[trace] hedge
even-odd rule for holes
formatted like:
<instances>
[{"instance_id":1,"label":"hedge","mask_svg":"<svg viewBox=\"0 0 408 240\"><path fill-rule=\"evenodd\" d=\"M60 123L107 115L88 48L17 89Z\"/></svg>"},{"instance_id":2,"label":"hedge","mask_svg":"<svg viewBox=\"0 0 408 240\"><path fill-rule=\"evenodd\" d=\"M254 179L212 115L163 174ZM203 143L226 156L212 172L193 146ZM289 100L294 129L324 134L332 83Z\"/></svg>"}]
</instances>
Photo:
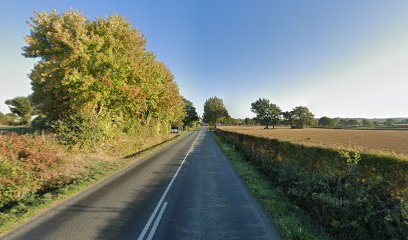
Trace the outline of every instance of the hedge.
<instances>
[{"instance_id":1,"label":"hedge","mask_svg":"<svg viewBox=\"0 0 408 240\"><path fill-rule=\"evenodd\" d=\"M347 152L336 149L302 145L280 140L263 138L225 131L217 129L216 133L243 154L245 158L270 177L271 182L283 190L291 201L305 210L322 225L337 239L408 239L408 161L390 156L384 156L365 153Z\"/></svg>"}]
</instances>

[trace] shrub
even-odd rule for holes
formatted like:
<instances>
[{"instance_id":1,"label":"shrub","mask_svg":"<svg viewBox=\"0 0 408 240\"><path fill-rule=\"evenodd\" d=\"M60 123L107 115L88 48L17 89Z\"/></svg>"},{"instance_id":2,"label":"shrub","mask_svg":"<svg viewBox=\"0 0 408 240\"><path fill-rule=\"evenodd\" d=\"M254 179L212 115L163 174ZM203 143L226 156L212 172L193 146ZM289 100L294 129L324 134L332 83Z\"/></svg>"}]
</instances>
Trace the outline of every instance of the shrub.
<instances>
[{"instance_id":1,"label":"shrub","mask_svg":"<svg viewBox=\"0 0 408 240\"><path fill-rule=\"evenodd\" d=\"M19 135L12 133L13 134L0 135L0 209L4 206L24 198L31 194L51 188L57 184L61 184L68 180L66 177L61 174L57 167L62 164L62 160L65 155L64 149L57 145L55 140L50 135L46 138L35 137L31 135Z\"/></svg>"},{"instance_id":2,"label":"shrub","mask_svg":"<svg viewBox=\"0 0 408 240\"><path fill-rule=\"evenodd\" d=\"M86 117L77 115L66 116L63 120L58 120L53 123L52 128L57 135L59 140L62 144L71 146L76 145L85 146L90 144L94 142L97 142L104 138L104 134L100 126L96 123L92 124L90 117Z\"/></svg>"}]
</instances>

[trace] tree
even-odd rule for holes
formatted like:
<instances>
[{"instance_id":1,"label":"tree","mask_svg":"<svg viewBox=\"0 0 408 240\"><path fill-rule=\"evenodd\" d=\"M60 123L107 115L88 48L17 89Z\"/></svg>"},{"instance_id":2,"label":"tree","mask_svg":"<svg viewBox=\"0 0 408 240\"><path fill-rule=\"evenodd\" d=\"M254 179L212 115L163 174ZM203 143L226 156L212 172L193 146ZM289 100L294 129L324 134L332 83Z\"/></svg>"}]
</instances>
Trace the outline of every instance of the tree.
<instances>
[{"instance_id":1,"label":"tree","mask_svg":"<svg viewBox=\"0 0 408 240\"><path fill-rule=\"evenodd\" d=\"M226 108L225 107L222 99L217 97L213 97L208 99L207 99L204 105L203 121L216 127L216 125L221 118L230 118L230 117Z\"/></svg>"},{"instance_id":2,"label":"tree","mask_svg":"<svg viewBox=\"0 0 408 240\"><path fill-rule=\"evenodd\" d=\"M243 124L246 125L253 125L252 119L247 117L246 119L245 117Z\"/></svg>"},{"instance_id":3,"label":"tree","mask_svg":"<svg viewBox=\"0 0 408 240\"><path fill-rule=\"evenodd\" d=\"M374 127L374 123L371 121L367 119L363 119L361 123L362 123L363 126L369 128Z\"/></svg>"},{"instance_id":4,"label":"tree","mask_svg":"<svg viewBox=\"0 0 408 240\"><path fill-rule=\"evenodd\" d=\"M181 124L185 114L185 107L177 85L171 72L164 63L157 61L155 54L146 49L146 39L126 18L117 15L91 20L78 11L70 10L58 16L57 11L36 13L29 23L31 29L30 34L26 37L27 46L23 48L23 55L30 58L40 58L39 62L35 66L30 75L33 92L33 101L43 114L51 121L69 129L75 128L78 132L88 128L93 136L98 128L102 133L102 140L111 137L121 132L130 133L137 133L143 127L155 129L157 133L168 133L172 124Z\"/></svg>"},{"instance_id":5,"label":"tree","mask_svg":"<svg viewBox=\"0 0 408 240\"><path fill-rule=\"evenodd\" d=\"M257 118L245 118L243 122L244 125L257 125L258 123L256 119Z\"/></svg>"},{"instance_id":6,"label":"tree","mask_svg":"<svg viewBox=\"0 0 408 240\"><path fill-rule=\"evenodd\" d=\"M384 124L385 126L389 126L390 127L394 125L394 120L392 119L387 119Z\"/></svg>"},{"instance_id":7,"label":"tree","mask_svg":"<svg viewBox=\"0 0 408 240\"><path fill-rule=\"evenodd\" d=\"M348 120L347 121L346 127L347 126L352 127L356 127L360 125L360 122L356 119L350 119Z\"/></svg>"},{"instance_id":8,"label":"tree","mask_svg":"<svg viewBox=\"0 0 408 240\"><path fill-rule=\"evenodd\" d=\"M224 116L220 118L219 117L218 123L220 123L224 125L236 125L237 121L236 119L232 118L229 116Z\"/></svg>"},{"instance_id":9,"label":"tree","mask_svg":"<svg viewBox=\"0 0 408 240\"><path fill-rule=\"evenodd\" d=\"M272 103L267 99L263 98L259 98L259 99L251 104L251 111L255 113L258 120L262 125L267 126L264 128L268 129L270 124L271 125L272 125L274 130L275 126L275 125L279 123L282 112L280 108L276 105Z\"/></svg>"},{"instance_id":10,"label":"tree","mask_svg":"<svg viewBox=\"0 0 408 240\"><path fill-rule=\"evenodd\" d=\"M197 115L196 109L193 105L193 103L185 98L183 98L183 102L184 100L186 114L183 121L185 126L190 126L190 128L193 124L195 122L199 120L198 113Z\"/></svg>"},{"instance_id":11,"label":"tree","mask_svg":"<svg viewBox=\"0 0 408 240\"><path fill-rule=\"evenodd\" d=\"M339 122L341 119L337 117L332 119L333 121L333 126L338 126L339 124Z\"/></svg>"},{"instance_id":12,"label":"tree","mask_svg":"<svg viewBox=\"0 0 408 240\"><path fill-rule=\"evenodd\" d=\"M341 127L347 127L348 125L348 121L345 119L341 119L339 120L337 125L339 125Z\"/></svg>"},{"instance_id":13,"label":"tree","mask_svg":"<svg viewBox=\"0 0 408 240\"><path fill-rule=\"evenodd\" d=\"M291 113L292 120L292 124L291 127L294 128L303 128L307 126L312 126L314 123L314 115L310 112L308 108L303 106L298 106L293 109Z\"/></svg>"},{"instance_id":14,"label":"tree","mask_svg":"<svg viewBox=\"0 0 408 240\"><path fill-rule=\"evenodd\" d=\"M291 120L293 120L292 113L291 111L284 111L283 113L282 111L283 121L284 125L291 126L293 125L293 121Z\"/></svg>"},{"instance_id":15,"label":"tree","mask_svg":"<svg viewBox=\"0 0 408 240\"><path fill-rule=\"evenodd\" d=\"M20 117L20 123L25 124L29 122L31 117L35 112L35 108L32 103L31 97L29 96L27 97L16 97L12 99L6 100L5 102L8 106L11 112L15 114L19 117Z\"/></svg>"},{"instance_id":16,"label":"tree","mask_svg":"<svg viewBox=\"0 0 408 240\"><path fill-rule=\"evenodd\" d=\"M335 124L334 120L328 117L325 116L323 117L318 120L318 125L322 127L333 127Z\"/></svg>"}]
</instances>

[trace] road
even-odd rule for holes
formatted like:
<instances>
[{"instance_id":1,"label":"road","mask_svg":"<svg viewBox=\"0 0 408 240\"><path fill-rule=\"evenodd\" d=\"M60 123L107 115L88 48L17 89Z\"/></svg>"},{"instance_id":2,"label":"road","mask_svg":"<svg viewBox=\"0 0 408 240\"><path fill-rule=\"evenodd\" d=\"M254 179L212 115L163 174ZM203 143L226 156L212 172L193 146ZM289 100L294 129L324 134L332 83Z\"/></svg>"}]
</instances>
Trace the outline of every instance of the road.
<instances>
[{"instance_id":1,"label":"road","mask_svg":"<svg viewBox=\"0 0 408 240\"><path fill-rule=\"evenodd\" d=\"M38 217L5 237L7 239L115 239L254 239L280 239L275 229L262 211L255 199L251 196L241 180L234 171L229 161L215 142L211 133L204 127L199 131L193 132L177 142L140 161L127 170L119 174Z\"/></svg>"}]
</instances>

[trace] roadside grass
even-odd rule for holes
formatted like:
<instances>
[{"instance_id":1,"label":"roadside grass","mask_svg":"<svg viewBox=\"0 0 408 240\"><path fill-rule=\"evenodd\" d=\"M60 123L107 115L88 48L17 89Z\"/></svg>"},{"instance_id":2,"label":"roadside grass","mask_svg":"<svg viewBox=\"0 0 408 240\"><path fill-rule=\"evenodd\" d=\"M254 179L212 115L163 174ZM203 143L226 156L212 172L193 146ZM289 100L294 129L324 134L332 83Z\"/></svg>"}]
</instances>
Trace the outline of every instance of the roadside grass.
<instances>
[{"instance_id":1,"label":"roadside grass","mask_svg":"<svg viewBox=\"0 0 408 240\"><path fill-rule=\"evenodd\" d=\"M299 207L291 203L282 191L271 183L267 176L260 171L254 166L247 162L241 154L220 138L217 134L213 133L216 141L224 153L227 155L236 171L246 184L249 190L258 201L266 213L280 233L283 239L294 240L308 240L333 239L325 231L322 226L317 224Z\"/></svg>"},{"instance_id":2,"label":"roadside grass","mask_svg":"<svg viewBox=\"0 0 408 240\"><path fill-rule=\"evenodd\" d=\"M0 211L0 238L18 227L51 208L56 206L70 199L103 181L123 171L138 161L158 151L163 148L180 140L188 133L183 131L181 134L163 142L135 153L128 157L115 160L116 161L96 161L84 167L84 169L77 174L78 176L70 182L60 186L57 186L44 192L30 195L16 202L9 208L3 207Z\"/></svg>"}]
</instances>

